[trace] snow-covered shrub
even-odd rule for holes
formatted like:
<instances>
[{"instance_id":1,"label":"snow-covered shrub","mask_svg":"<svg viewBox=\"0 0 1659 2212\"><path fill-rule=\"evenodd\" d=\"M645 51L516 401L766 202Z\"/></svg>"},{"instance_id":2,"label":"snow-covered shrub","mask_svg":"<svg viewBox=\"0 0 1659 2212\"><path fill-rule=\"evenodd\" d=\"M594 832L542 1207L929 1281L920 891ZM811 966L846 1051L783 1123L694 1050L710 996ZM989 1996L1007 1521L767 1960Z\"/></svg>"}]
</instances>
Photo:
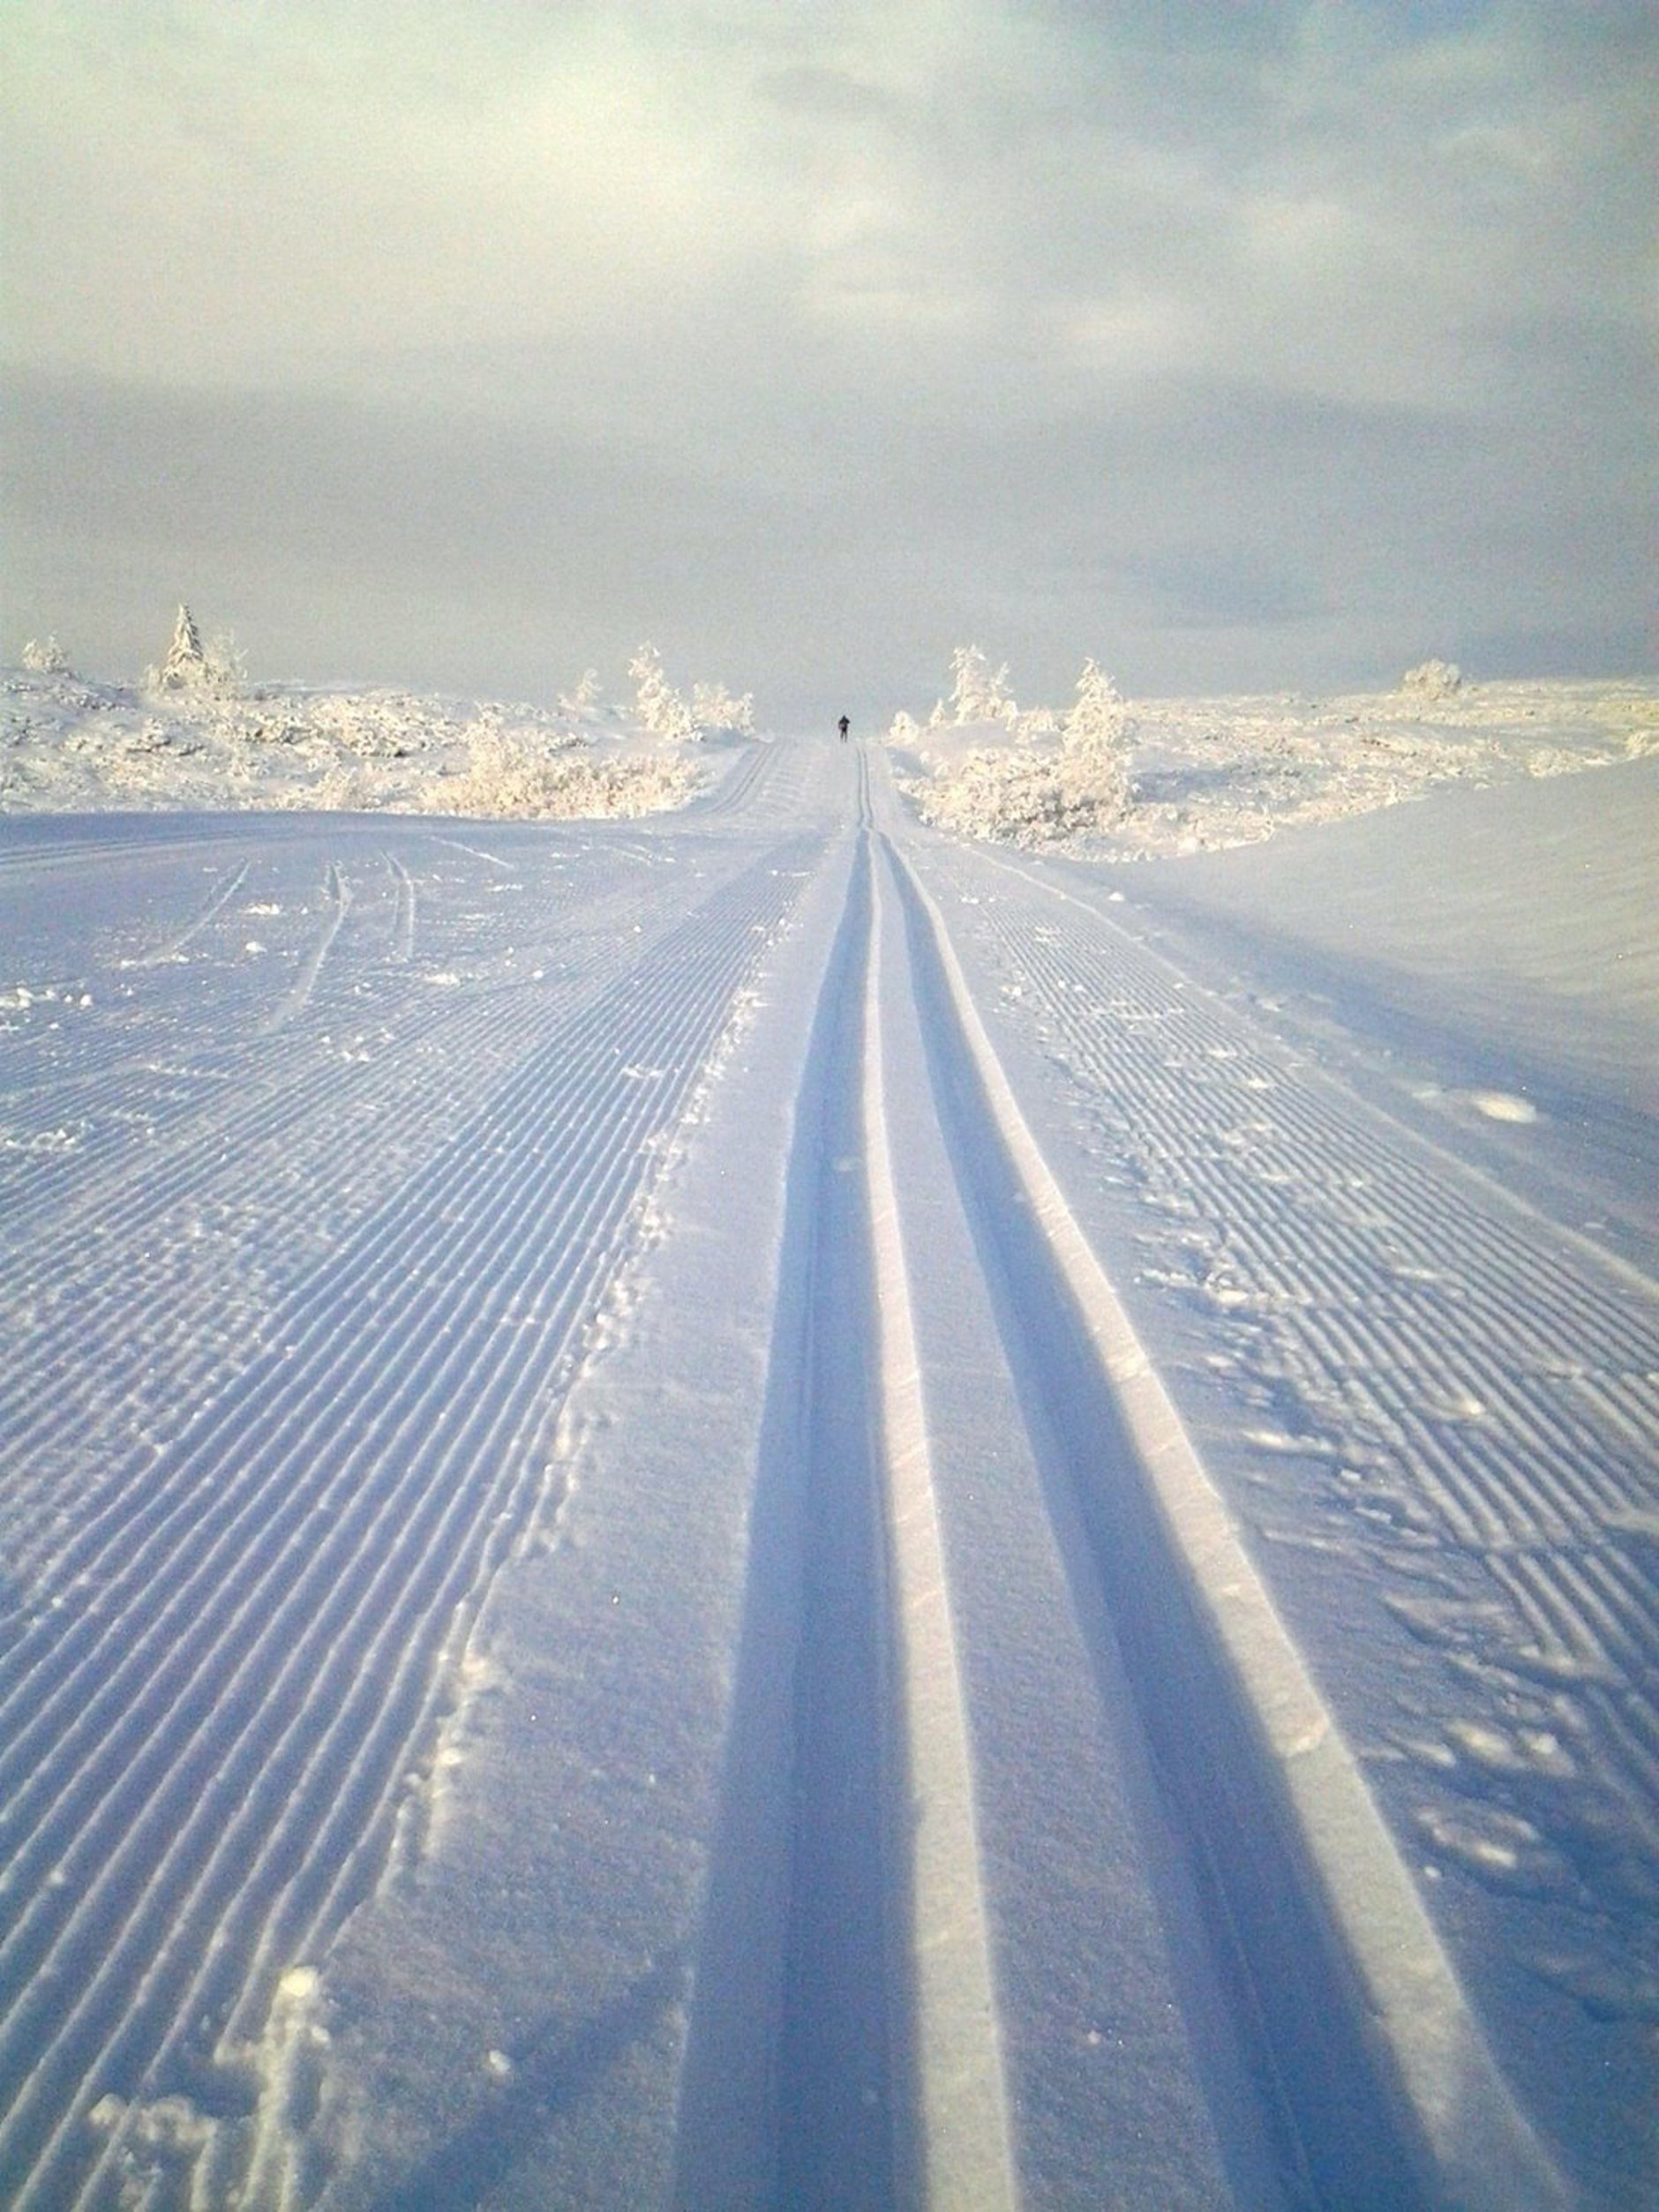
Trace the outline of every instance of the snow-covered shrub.
<instances>
[{"instance_id":1,"label":"snow-covered shrub","mask_svg":"<svg viewBox=\"0 0 1659 2212\"><path fill-rule=\"evenodd\" d=\"M67 674L72 673L68 658L55 634L49 634L44 640L30 639L24 643L21 654L21 667L32 673L46 674Z\"/></svg>"},{"instance_id":2,"label":"snow-covered shrub","mask_svg":"<svg viewBox=\"0 0 1659 2212\"><path fill-rule=\"evenodd\" d=\"M911 714L902 710L896 713L886 736L886 743L903 749L912 749L921 735L920 726Z\"/></svg>"},{"instance_id":3,"label":"snow-covered shrub","mask_svg":"<svg viewBox=\"0 0 1659 2212\"><path fill-rule=\"evenodd\" d=\"M959 760L940 760L932 777L909 786L924 818L957 834L1003 839L1032 846L1111 829L1123 818L1131 799L1127 753L1132 728L1127 707L1109 678L1091 658L1079 677L1076 699L1063 718L1015 715L1010 726L1016 741L976 749Z\"/></svg>"},{"instance_id":4,"label":"snow-covered shrub","mask_svg":"<svg viewBox=\"0 0 1659 2212\"><path fill-rule=\"evenodd\" d=\"M1123 800L1111 785L1101 787L1089 754L1053 749L991 747L976 749L954 766L909 786L921 814L929 823L959 835L1004 839L1025 845L1052 844L1074 835L1102 831L1117 824L1124 810Z\"/></svg>"},{"instance_id":5,"label":"snow-covered shrub","mask_svg":"<svg viewBox=\"0 0 1659 2212\"><path fill-rule=\"evenodd\" d=\"M649 643L642 643L629 664L628 673L636 688L636 710L641 725L651 734L675 740L694 739L698 734L697 724L685 699L668 684L657 649Z\"/></svg>"},{"instance_id":6,"label":"snow-covered shrub","mask_svg":"<svg viewBox=\"0 0 1659 2212\"><path fill-rule=\"evenodd\" d=\"M1021 711L1010 726L1016 739L1024 743L1030 743L1040 738L1060 734L1063 719L1052 709L1044 706Z\"/></svg>"},{"instance_id":7,"label":"snow-covered shrub","mask_svg":"<svg viewBox=\"0 0 1659 2212\"><path fill-rule=\"evenodd\" d=\"M1430 658L1408 670L1401 679L1401 690L1427 700L1442 700L1457 695L1462 684L1461 672L1455 665L1443 659Z\"/></svg>"},{"instance_id":8,"label":"snow-covered shrub","mask_svg":"<svg viewBox=\"0 0 1659 2212\"><path fill-rule=\"evenodd\" d=\"M430 811L494 818L552 818L634 816L683 803L696 786L696 772L687 761L670 756L619 759L597 758L582 745L552 752L522 735L486 724L472 737L467 770L426 787L424 803Z\"/></svg>"},{"instance_id":9,"label":"snow-covered shrub","mask_svg":"<svg viewBox=\"0 0 1659 2212\"><path fill-rule=\"evenodd\" d=\"M693 686L692 717L699 731L750 735L754 733L753 695L748 693L735 698L723 684L697 682Z\"/></svg>"}]
</instances>

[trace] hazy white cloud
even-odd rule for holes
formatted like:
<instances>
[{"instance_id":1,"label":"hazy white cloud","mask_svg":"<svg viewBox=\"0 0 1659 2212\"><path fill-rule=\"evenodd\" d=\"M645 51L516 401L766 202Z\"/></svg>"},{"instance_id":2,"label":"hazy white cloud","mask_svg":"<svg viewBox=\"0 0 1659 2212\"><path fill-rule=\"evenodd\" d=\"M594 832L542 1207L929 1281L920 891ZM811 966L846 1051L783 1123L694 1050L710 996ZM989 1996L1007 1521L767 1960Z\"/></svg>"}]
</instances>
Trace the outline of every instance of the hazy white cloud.
<instances>
[{"instance_id":1,"label":"hazy white cloud","mask_svg":"<svg viewBox=\"0 0 1659 2212\"><path fill-rule=\"evenodd\" d=\"M1640 549L1652 494L1655 21L1643 0L1574 11L1511 1L916 0L916 5L541 4L527 0L287 0L282 6L14 0L1 19L6 267L1 340L16 385L9 626L76 631L86 659L132 658L136 630L181 588L223 606L261 664L323 673L356 636L376 673L534 688L648 628L791 712L843 692L882 706L925 691L953 641L981 632L1034 690L1059 685L1086 651L1143 688L1370 678L1429 651L1582 667L1643 652Z\"/></svg>"}]
</instances>

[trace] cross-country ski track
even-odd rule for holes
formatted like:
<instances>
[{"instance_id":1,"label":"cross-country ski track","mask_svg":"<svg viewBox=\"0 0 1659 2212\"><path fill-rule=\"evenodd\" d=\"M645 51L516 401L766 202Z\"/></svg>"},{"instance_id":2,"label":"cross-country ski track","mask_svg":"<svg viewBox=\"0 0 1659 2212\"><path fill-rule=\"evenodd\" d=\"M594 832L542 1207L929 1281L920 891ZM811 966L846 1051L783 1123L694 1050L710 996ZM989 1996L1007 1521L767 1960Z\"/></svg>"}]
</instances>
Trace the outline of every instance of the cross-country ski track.
<instances>
[{"instance_id":1,"label":"cross-country ski track","mask_svg":"<svg viewBox=\"0 0 1659 2212\"><path fill-rule=\"evenodd\" d=\"M626 826L233 816L0 824L0 2201L20 2206L1613 2206L1659 2201L1659 1303L1638 1267L1353 1088L1246 994L1209 986L1081 871L942 839L909 819L879 751L804 741L747 747L709 799Z\"/></svg>"}]
</instances>

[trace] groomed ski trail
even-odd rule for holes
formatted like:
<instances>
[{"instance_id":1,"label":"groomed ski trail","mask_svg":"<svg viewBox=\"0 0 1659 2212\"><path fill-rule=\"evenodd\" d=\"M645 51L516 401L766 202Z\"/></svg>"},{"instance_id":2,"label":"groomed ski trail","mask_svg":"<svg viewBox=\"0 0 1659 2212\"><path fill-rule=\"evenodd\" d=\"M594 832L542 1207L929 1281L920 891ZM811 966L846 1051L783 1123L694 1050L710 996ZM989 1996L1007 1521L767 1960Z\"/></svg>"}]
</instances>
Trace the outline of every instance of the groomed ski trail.
<instances>
[{"instance_id":1,"label":"groomed ski trail","mask_svg":"<svg viewBox=\"0 0 1659 2212\"><path fill-rule=\"evenodd\" d=\"M809 2204L1558 2207L1576 2199L1516 2029L1514 1975L1487 1967L1512 1922L1446 1907L1422 1859L1438 1833L1410 1784L1479 1774L1570 1858L1573 1805L1515 1682L1528 1682L1598 1793L1573 1908L1617 1926L1658 1757L1640 1570L1659 1353L1647 1292L1364 1110L1047 877L915 830L867 748L755 747L704 804L623 831L332 831L72 839L0 865L0 892L130 853L86 924L85 974L129 982L121 1019L34 1034L6 1110L44 1147L16 1189L14 1355L0 1381L7 1599L0 1683L0 2178L19 2205ZM1339 1659L1398 1630L1423 1662L1393 1740L1383 1674ZM1318 1474L1260 1516L1250 1454ZM343 1105L376 1140L357 1165L338 1136ZM1344 1549L1329 1534L1354 1504L1374 1509ZM1370 1599L1332 1633L1330 1588Z\"/></svg>"}]
</instances>

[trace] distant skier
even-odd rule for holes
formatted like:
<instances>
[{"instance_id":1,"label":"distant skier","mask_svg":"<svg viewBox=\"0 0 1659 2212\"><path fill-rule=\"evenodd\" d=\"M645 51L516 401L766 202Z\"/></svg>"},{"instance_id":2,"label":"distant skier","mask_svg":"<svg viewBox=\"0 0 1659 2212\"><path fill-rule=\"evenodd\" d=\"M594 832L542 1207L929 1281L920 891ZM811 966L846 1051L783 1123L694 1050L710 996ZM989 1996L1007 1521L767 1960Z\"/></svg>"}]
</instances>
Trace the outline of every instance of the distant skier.
<instances>
[{"instance_id":1,"label":"distant skier","mask_svg":"<svg viewBox=\"0 0 1659 2212\"><path fill-rule=\"evenodd\" d=\"M848 738L850 727L849 718L844 713L839 719L838 725L839 736L842 742L845 742Z\"/></svg>"}]
</instances>

